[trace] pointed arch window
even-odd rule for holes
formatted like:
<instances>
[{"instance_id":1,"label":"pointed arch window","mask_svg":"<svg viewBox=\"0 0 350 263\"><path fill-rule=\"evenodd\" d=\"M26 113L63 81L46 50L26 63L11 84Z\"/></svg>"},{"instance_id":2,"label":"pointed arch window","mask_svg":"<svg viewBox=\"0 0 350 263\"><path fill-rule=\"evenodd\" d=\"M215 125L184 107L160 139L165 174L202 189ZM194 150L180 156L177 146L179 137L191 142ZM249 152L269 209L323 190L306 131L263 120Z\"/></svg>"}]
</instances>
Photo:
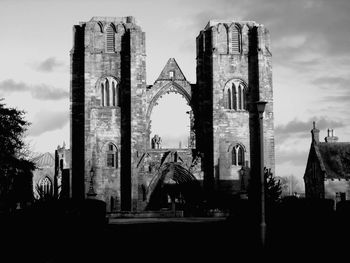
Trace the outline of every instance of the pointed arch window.
<instances>
[{"instance_id":1,"label":"pointed arch window","mask_svg":"<svg viewBox=\"0 0 350 263\"><path fill-rule=\"evenodd\" d=\"M114 168L118 168L119 166L118 154L118 150L116 146L114 144L110 143L109 145L108 143L107 156L106 155L107 163L107 167Z\"/></svg>"},{"instance_id":2,"label":"pointed arch window","mask_svg":"<svg viewBox=\"0 0 350 263\"><path fill-rule=\"evenodd\" d=\"M240 166L244 166L245 159L244 152L244 147L242 145L238 144L236 146L232 147L231 151L232 165Z\"/></svg>"},{"instance_id":3,"label":"pointed arch window","mask_svg":"<svg viewBox=\"0 0 350 263\"><path fill-rule=\"evenodd\" d=\"M225 102L226 100L225 107L226 109L230 109L239 111L243 111L247 110L247 91L246 87L241 80L233 80L226 84L226 86L224 90Z\"/></svg>"},{"instance_id":4,"label":"pointed arch window","mask_svg":"<svg viewBox=\"0 0 350 263\"><path fill-rule=\"evenodd\" d=\"M241 36L239 27L236 25L232 27L231 34L231 52L234 53L240 53L241 51Z\"/></svg>"},{"instance_id":5,"label":"pointed arch window","mask_svg":"<svg viewBox=\"0 0 350 263\"><path fill-rule=\"evenodd\" d=\"M100 105L103 107L114 107L119 106L118 89L118 83L115 79L111 77L108 77L101 80L100 85L100 91L101 101Z\"/></svg>"},{"instance_id":6,"label":"pointed arch window","mask_svg":"<svg viewBox=\"0 0 350 263\"><path fill-rule=\"evenodd\" d=\"M43 194L48 195L46 194L51 194L52 192L52 184L50 179L47 176L42 179L41 179L39 184L40 190L42 193Z\"/></svg>"},{"instance_id":7,"label":"pointed arch window","mask_svg":"<svg viewBox=\"0 0 350 263\"><path fill-rule=\"evenodd\" d=\"M111 53L115 52L115 32L111 24L107 27L106 34L106 52Z\"/></svg>"},{"instance_id":8,"label":"pointed arch window","mask_svg":"<svg viewBox=\"0 0 350 263\"><path fill-rule=\"evenodd\" d=\"M219 24L218 26L217 37L217 49L220 54L227 54L228 39L227 35L227 31L226 27L223 24Z\"/></svg>"}]
</instances>

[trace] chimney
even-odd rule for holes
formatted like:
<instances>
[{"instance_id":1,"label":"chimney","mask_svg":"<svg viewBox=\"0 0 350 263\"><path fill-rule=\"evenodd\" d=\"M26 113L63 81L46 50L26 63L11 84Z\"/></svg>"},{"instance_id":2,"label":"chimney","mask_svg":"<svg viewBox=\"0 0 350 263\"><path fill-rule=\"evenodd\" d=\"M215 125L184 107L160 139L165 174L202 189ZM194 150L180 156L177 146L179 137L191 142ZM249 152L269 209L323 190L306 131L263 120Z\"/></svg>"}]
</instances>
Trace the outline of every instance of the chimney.
<instances>
[{"instance_id":1,"label":"chimney","mask_svg":"<svg viewBox=\"0 0 350 263\"><path fill-rule=\"evenodd\" d=\"M325 137L325 142L329 143L333 143L338 141L338 137L336 136L335 135L334 130L332 129L328 129L327 132L327 137Z\"/></svg>"},{"instance_id":2,"label":"chimney","mask_svg":"<svg viewBox=\"0 0 350 263\"><path fill-rule=\"evenodd\" d=\"M313 123L313 129L311 130L312 138L312 142L318 143L319 141L319 132L320 132L316 127L315 120Z\"/></svg>"}]
</instances>

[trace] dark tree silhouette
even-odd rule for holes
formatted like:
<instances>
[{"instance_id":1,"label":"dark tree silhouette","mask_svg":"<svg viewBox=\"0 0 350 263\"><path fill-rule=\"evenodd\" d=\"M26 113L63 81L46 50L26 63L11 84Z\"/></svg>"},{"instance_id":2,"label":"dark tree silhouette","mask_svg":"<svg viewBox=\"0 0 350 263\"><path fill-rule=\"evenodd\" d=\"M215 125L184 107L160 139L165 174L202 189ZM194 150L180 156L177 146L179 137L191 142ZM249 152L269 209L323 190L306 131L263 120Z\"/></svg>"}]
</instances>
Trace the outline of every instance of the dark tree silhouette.
<instances>
[{"instance_id":1,"label":"dark tree silhouette","mask_svg":"<svg viewBox=\"0 0 350 263\"><path fill-rule=\"evenodd\" d=\"M12 209L18 202L23 203L32 200L32 172L35 168L34 163L28 160L26 155L24 154L25 146L23 138L29 124L24 118L24 111L6 107L0 100L0 149L1 147L0 156L0 203L3 209Z\"/></svg>"},{"instance_id":2,"label":"dark tree silhouette","mask_svg":"<svg viewBox=\"0 0 350 263\"><path fill-rule=\"evenodd\" d=\"M280 180L277 180L273 174L272 175L271 169L264 168L265 181L266 197L266 201L269 202L276 202L280 200L282 192L282 188Z\"/></svg>"}]
</instances>

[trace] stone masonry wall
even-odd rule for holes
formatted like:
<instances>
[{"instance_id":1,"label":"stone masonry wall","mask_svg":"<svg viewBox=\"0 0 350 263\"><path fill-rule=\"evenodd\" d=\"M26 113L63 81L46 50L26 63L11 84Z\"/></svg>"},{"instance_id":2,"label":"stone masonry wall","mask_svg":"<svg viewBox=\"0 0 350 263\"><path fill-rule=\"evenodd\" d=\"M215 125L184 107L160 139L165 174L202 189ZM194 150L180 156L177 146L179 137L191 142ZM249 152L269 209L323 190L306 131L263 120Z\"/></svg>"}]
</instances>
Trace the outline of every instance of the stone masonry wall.
<instances>
[{"instance_id":1,"label":"stone masonry wall","mask_svg":"<svg viewBox=\"0 0 350 263\"><path fill-rule=\"evenodd\" d=\"M240 167L231 164L230 146L240 144L244 146L245 152L245 159L252 168L252 172L257 171L259 159L259 146L258 142L259 130L256 107L253 103L258 100L267 100L264 123L265 166L274 170L274 145L273 122L272 77L271 56L268 38L268 33L263 26L252 22L238 22L240 23L210 21L206 27L197 38L197 93L204 93L196 95L198 114L202 116L201 123L197 123L197 143L202 146L201 150L205 154L204 162L212 162L205 169L205 177L209 178L208 181L214 181L218 182L225 179L238 180ZM225 108L225 86L232 79L238 79L246 85L248 91L247 102L247 110L237 110ZM231 43L233 27L240 28L240 37L241 48L239 52L234 52ZM207 140L208 136L212 138L212 149L200 140ZM258 32L256 38L252 37L254 29ZM212 108L212 113L208 115L208 108ZM202 133L201 137L198 133Z\"/></svg>"}]
</instances>

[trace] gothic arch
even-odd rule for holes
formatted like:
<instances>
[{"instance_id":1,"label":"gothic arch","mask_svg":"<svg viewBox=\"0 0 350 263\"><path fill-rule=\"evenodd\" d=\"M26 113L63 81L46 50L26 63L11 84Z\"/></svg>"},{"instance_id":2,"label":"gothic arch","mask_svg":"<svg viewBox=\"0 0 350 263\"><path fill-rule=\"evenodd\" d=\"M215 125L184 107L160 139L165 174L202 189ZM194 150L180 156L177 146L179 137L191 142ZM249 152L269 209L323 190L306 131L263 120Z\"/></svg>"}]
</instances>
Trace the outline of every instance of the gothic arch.
<instances>
[{"instance_id":1,"label":"gothic arch","mask_svg":"<svg viewBox=\"0 0 350 263\"><path fill-rule=\"evenodd\" d=\"M42 194L52 194L53 192L53 185L52 181L48 175L46 175L46 176L40 179L38 184L40 188L40 189L42 192Z\"/></svg>"},{"instance_id":2,"label":"gothic arch","mask_svg":"<svg viewBox=\"0 0 350 263\"><path fill-rule=\"evenodd\" d=\"M109 75L103 75L102 77L98 79L95 85L95 92L96 98L100 99L100 104L97 106L108 107L118 107L120 104L120 83L119 78ZM107 84L108 82L108 86L107 88ZM108 103L106 103L107 101L108 99Z\"/></svg>"},{"instance_id":3,"label":"gothic arch","mask_svg":"<svg viewBox=\"0 0 350 263\"><path fill-rule=\"evenodd\" d=\"M114 141L108 140L104 142L99 149L99 154L101 158L99 158L99 165L102 167L112 167L117 169L120 168L121 162L120 164L120 160L121 154L120 149ZM108 154L115 154L111 157L113 158L113 162L114 164L112 166L108 165ZM110 146L114 147L112 148L114 149L109 149Z\"/></svg>"},{"instance_id":4,"label":"gothic arch","mask_svg":"<svg viewBox=\"0 0 350 263\"><path fill-rule=\"evenodd\" d=\"M103 23L100 21L96 22L96 23L99 28L99 30L102 34L104 32L103 27Z\"/></svg>"},{"instance_id":5,"label":"gothic arch","mask_svg":"<svg viewBox=\"0 0 350 263\"><path fill-rule=\"evenodd\" d=\"M162 88L154 95L149 104L147 111L146 117L149 123L149 121L150 117L154 106L155 106L158 99L167 93L171 92L178 93L183 96L186 100L189 106L191 106L190 101L191 103L191 95L182 87L178 84L174 82L170 83L169 83Z\"/></svg>"},{"instance_id":6,"label":"gothic arch","mask_svg":"<svg viewBox=\"0 0 350 263\"><path fill-rule=\"evenodd\" d=\"M226 24L219 23L217 26L216 43L216 45L218 53L223 54L227 54L228 52L228 32Z\"/></svg>"},{"instance_id":7,"label":"gothic arch","mask_svg":"<svg viewBox=\"0 0 350 263\"><path fill-rule=\"evenodd\" d=\"M230 164L230 165L239 166L245 166L246 153L246 149L244 145L241 143L231 143L229 147L228 148L228 155L232 155L228 158L231 159Z\"/></svg>"},{"instance_id":8,"label":"gothic arch","mask_svg":"<svg viewBox=\"0 0 350 263\"><path fill-rule=\"evenodd\" d=\"M224 108L239 111L247 111L248 109L248 103L247 105L249 92L248 86L244 80L240 78L232 78L225 83L223 90L223 94Z\"/></svg>"},{"instance_id":9,"label":"gothic arch","mask_svg":"<svg viewBox=\"0 0 350 263\"><path fill-rule=\"evenodd\" d=\"M146 134L147 141L150 141L150 134L151 136L150 127L150 120L153 108L157 103L158 99L167 93L172 93L170 92L178 93L184 97L187 102L187 103L192 109L191 102L191 95L181 86L175 82L170 82L160 89L150 100L146 114ZM147 145L149 145L148 142Z\"/></svg>"},{"instance_id":10,"label":"gothic arch","mask_svg":"<svg viewBox=\"0 0 350 263\"><path fill-rule=\"evenodd\" d=\"M229 39L229 47L230 53L234 54L241 53L242 51L242 29L241 25L236 23L232 23L229 27L228 31Z\"/></svg>"},{"instance_id":11,"label":"gothic arch","mask_svg":"<svg viewBox=\"0 0 350 263\"><path fill-rule=\"evenodd\" d=\"M104 142L103 143L99 149L100 152L102 152L107 149L108 145L113 144L116 148L119 152L120 151L119 147L117 145L114 141L110 140L108 140Z\"/></svg>"},{"instance_id":12,"label":"gothic arch","mask_svg":"<svg viewBox=\"0 0 350 263\"><path fill-rule=\"evenodd\" d=\"M121 34L126 32L126 28L125 24L121 22L122 23L118 23L115 27L115 29L116 33L117 33Z\"/></svg>"},{"instance_id":13,"label":"gothic arch","mask_svg":"<svg viewBox=\"0 0 350 263\"><path fill-rule=\"evenodd\" d=\"M114 33L116 33L116 27L114 23L112 22L108 23L107 23L104 25L103 32L106 32L107 28L110 27L113 29Z\"/></svg>"},{"instance_id":14,"label":"gothic arch","mask_svg":"<svg viewBox=\"0 0 350 263\"><path fill-rule=\"evenodd\" d=\"M227 152L229 152L235 147L238 145L243 148L243 149L246 154L246 148L242 143L238 142L232 142L229 146L227 150Z\"/></svg>"}]
</instances>

